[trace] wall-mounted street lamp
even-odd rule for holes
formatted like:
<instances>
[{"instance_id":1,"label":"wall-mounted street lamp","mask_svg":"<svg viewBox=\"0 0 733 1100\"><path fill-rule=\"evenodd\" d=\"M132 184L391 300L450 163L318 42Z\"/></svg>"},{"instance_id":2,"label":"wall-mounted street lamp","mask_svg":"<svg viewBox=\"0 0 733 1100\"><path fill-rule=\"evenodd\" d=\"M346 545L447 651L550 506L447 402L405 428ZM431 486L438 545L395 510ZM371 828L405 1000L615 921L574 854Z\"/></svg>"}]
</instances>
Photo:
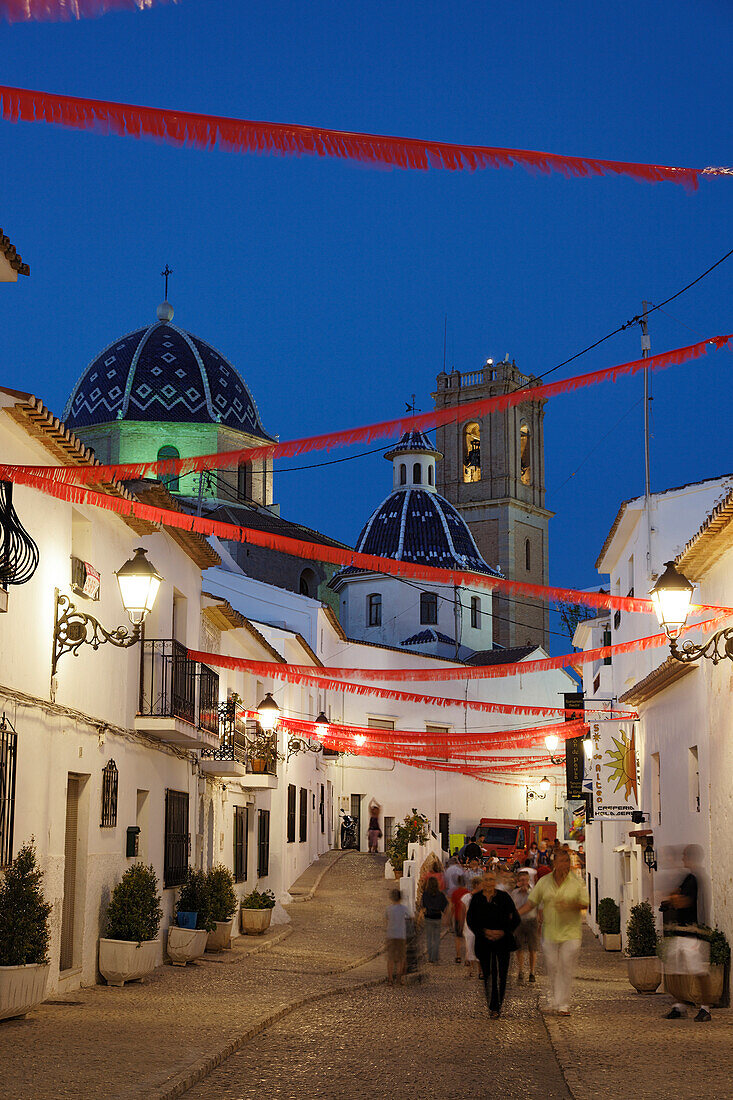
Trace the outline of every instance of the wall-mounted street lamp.
<instances>
[{"instance_id":1,"label":"wall-mounted street lamp","mask_svg":"<svg viewBox=\"0 0 733 1100\"><path fill-rule=\"evenodd\" d=\"M690 663L704 657L711 659L715 665L725 658L733 661L733 627L724 628L712 636L707 642L697 645L690 641L678 645L677 640L687 620L694 587L689 581L676 567L673 561L665 563L666 568L653 587L650 594L659 622L670 641L670 653L679 662Z\"/></svg>"},{"instance_id":2,"label":"wall-mounted street lamp","mask_svg":"<svg viewBox=\"0 0 733 1100\"><path fill-rule=\"evenodd\" d=\"M288 740L287 753L287 761L293 755L309 751L315 754L322 752L323 748L321 742L328 732L329 725L327 716L321 711L315 721L314 726L314 733L317 740L314 745L307 739L290 736Z\"/></svg>"},{"instance_id":3,"label":"wall-mounted street lamp","mask_svg":"<svg viewBox=\"0 0 733 1100\"><path fill-rule=\"evenodd\" d=\"M649 871L657 871L657 866L656 854L655 852L653 838L649 835L643 853L644 862Z\"/></svg>"},{"instance_id":4,"label":"wall-mounted street lamp","mask_svg":"<svg viewBox=\"0 0 733 1100\"><path fill-rule=\"evenodd\" d=\"M264 732L273 732L276 728L279 720L280 710L271 693L267 692L265 698L261 700L258 706L258 722Z\"/></svg>"},{"instance_id":5,"label":"wall-mounted street lamp","mask_svg":"<svg viewBox=\"0 0 733 1100\"><path fill-rule=\"evenodd\" d=\"M544 741L550 757L551 763L556 766L559 766L563 762L561 758L556 758L554 754L558 747L559 743L559 738L555 734L550 734L544 737Z\"/></svg>"},{"instance_id":6,"label":"wall-mounted street lamp","mask_svg":"<svg viewBox=\"0 0 733 1100\"><path fill-rule=\"evenodd\" d=\"M82 644L90 644L96 651L102 644L110 643L119 648L127 648L137 643L141 638L143 622L153 607L162 579L153 565L146 558L146 550L140 547L135 549L135 556L127 561L116 574L122 603L133 626L132 632L123 626L109 632L96 618L85 612L78 611L68 597L57 592L56 599L51 674L55 676L59 660L67 652L73 652L76 657Z\"/></svg>"},{"instance_id":7,"label":"wall-mounted street lamp","mask_svg":"<svg viewBox=\"0 0 733 1100\"><path fill-rule=\"evenodd\" d=\"M589 730L585 737L583 739L583 747L586 759L586 760L590 761L593 753L593 747L592 738Z\"/></svg>"},{"instance_id":8,"label":"wall-mounted street lamp","mask_svg":"<svg viewBox=\"0 0 733 1100\"><path fill-rule=\"evenodd\" d=\"M530 801L536 799L545 799L551 786L550 780L545 775L538 785L540 789L537 791L529 787L526 788L526 810L528 811Z\"/></svg>"}]
</instances>

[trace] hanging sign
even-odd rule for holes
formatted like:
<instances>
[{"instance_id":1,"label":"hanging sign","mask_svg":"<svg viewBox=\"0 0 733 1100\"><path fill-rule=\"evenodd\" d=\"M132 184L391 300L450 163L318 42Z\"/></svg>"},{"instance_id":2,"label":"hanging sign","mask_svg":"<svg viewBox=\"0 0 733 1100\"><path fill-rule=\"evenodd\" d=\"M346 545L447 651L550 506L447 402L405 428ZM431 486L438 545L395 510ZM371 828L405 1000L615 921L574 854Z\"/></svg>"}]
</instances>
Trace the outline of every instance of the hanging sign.
<instances>
[{"instance_id":1,"label":"hanging sign","mask_svg":"<svg viewBox=\"0 0 733 1100\"><path fill-rule=\"evenodd\" d=\"M639 808L638 777L634 728L633 724L615 721L590 722L592 749L590 769L593 792L593 807L595 816L601 818L618 818L629 817Z\"/></svg>"},{"instance_id":2,"label":"hanging sign","mask_svg":"<svg viewBox=\"0 0 733 1100\"><path fill-rule=\"evenodd\" d=\"M582 792L585 757L583 743L585 730L582 735L578 737L567 739L565 743L566 783L566 798L570 800L582 799ZM582 692L564 694L564 703L567 720L572 712L582 713L584 708L584 696Z\"/></svg>"}]
</instances>

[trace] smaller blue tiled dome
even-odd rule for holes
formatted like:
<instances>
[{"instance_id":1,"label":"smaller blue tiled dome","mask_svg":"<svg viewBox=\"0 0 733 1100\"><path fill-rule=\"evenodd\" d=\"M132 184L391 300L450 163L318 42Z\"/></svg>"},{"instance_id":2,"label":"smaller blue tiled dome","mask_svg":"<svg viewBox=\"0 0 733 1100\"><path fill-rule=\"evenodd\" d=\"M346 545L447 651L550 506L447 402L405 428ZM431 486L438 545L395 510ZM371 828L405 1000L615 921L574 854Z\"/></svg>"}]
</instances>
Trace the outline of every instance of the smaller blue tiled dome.
<instances>
[{"instance_id":1,"label":"smaller blue tiled dome","mask_svg":"<svg viewBox=\"0 0 733 1100\"><path fill-rule=\"evenodd\" d=\"M195 423L218 423L266 439L271 439L263 428L254 399L238 371L222 354L205 342L172 324L173 309L167 302L158 307L158 322L121 337L102 351L88 366L72 391L63 414L65 425L75 430L119 420L151 422Z\"/></svg>"},{"instance_id":2,"label":"smaller blue tiled dome","mask_svg":"<svg viewBox=\"0 0 733 1100\"><path fill-rule=\"evenodd\" d=\"M443 458L442 454L433 446L425 433L415 430L405 432L393 449L385 453L384 457L390 461L401 454L412 454L418 452L425 452L437 458Z\"/></svg>"}]
</instances>

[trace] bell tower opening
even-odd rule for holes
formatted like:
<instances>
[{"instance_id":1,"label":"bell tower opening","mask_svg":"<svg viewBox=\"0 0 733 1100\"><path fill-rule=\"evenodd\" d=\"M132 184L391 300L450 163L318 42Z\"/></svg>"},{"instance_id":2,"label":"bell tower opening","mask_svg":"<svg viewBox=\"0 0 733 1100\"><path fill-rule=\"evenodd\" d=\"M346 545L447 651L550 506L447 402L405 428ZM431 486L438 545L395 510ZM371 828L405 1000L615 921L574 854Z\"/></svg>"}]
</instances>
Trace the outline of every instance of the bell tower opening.
<instances>
[{"instance_id":1,"label":"bell tower opening","mask_svg":"<svg viewBox=\"0 0 733 1100\"><path fill-rule=\"evenodd\" d=\"M479 482L481 478L481 432L480 425L475 420L466 424L463 433L463 483Z\"/></svg>"}]
</instances>

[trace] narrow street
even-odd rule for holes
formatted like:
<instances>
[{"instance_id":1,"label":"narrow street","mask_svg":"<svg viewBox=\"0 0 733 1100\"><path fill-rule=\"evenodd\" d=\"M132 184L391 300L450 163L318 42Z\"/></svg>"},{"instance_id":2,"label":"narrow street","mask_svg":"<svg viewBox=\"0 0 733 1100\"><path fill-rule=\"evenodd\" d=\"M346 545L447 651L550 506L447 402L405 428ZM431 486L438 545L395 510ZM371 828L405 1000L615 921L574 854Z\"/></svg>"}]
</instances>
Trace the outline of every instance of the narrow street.
<instances>
[{"instance_id":1,"label":"narrow street","mask_svg":"<svg viewBox=\"0 0 733 1100\"><path fill-rule=\"evenodd\" d=\"M452 942L444 937L439 967L421 965L419 977L404 987L389 988L384 982L383 917L389 885L383 878L383 859L353 852L330 852L299 883L302 900L290 906L292 926L279 926L262 938L240 939L232 951L182 969L162 966L143 984L133 983L121 990L99 985L47 1002L23 1020L6 1022L0 1030L3 1097L9 1100L58 1100L63 1097L162 1100L249 1100L255 1097L368 1100L433 1096L438 1100L503 1095L513 1100L637 1100L706 1100L730 1095L732 1022L730 1010L715 1011L712 1024L663 1020L670 998L635 994L628 983L622 957L602 951L591 935L586 936L570 1019L542 1015L544 980L541 969L537 986L510 984L502 1020L489 1022L480 982L467 979L452 960Z\"/></svg>"}]
</instances>

